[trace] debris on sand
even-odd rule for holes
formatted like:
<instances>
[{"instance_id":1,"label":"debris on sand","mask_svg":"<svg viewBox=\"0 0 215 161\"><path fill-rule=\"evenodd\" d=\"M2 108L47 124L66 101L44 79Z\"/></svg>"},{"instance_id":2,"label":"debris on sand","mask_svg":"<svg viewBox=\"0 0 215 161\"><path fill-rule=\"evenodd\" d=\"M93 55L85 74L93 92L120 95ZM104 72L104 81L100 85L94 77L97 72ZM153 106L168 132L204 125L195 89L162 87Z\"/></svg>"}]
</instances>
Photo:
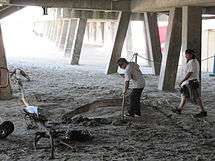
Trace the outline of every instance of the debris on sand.
<instances>
[{"instance_id":1,"label":"debris on sand","mask_svg":"<svg viewBox=\"0 0 215 161\"><path fill-rule=\"evenodd\" d=\"M75 116L77 117L72 118L71 122L76 124L80 124L84 126L89 126L94 127L103 125L107 125L112 123L112 120L108 118L91 118L85 117L81 115L79 116Z\"/></svg>"},{"instance_id":2,"label":"debris on sand","mask_svg":"<svg viewBox=\"0 0 215 161\"><path fill-rule=\"evenodd\" d=\"M94 138L90 133L88 130L74 130L67 132L66 136L66 140L75 141L83 142L90 141Z\"/></svg>"}]
</instances>

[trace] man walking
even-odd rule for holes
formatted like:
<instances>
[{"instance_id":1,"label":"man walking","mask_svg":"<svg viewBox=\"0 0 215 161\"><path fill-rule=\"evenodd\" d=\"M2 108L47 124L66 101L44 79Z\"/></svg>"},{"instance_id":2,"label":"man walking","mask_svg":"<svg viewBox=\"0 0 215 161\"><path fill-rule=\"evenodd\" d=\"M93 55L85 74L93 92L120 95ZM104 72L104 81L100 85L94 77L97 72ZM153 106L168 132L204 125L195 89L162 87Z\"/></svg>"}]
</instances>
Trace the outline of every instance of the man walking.
<instances>
[{"instance_id":1,"label":"man walking","mask_svg":"<svg viewBox=\"0 0 215 161\"><path fill-rule=\"evenodd\" d=\"M129 62L124 58L120 58L117 62L117 63L120 68L125 70L124 81L124 89L123 94L126 95L128 91L130 81L132 80L133 84L132 93L131 91L130 98L130 105L127 110L128 110L128 113L125 115L128 116L132 117L137 116L141 116L140 105L140 100L142 92L145 86L145 79L143 78L141 70L139 69L139 65L133 62Z\"/></svg>"},{"instance_id":2,"label":"man walking","mask_svg":"<svg viewBox=\"0 0 215 161\"><path fill-rule=\"evenodd\" d=\"M187 60L186 66L185 69L185 76L183 80L181 81L179 85L181 89L181 102L178 108L172 110L175 112L179 114L184 110L184 107L187 101L187 99L191 99L192 100L198 104L200 108L200 113L195 114L194 117L203 117L207 116L207 113L204 108L202 102L199 91L200 91L199 76L200 69L198 60L196 58L194 50L188 49L185 52L185 56Z\"/></svg>"}]
</instances>

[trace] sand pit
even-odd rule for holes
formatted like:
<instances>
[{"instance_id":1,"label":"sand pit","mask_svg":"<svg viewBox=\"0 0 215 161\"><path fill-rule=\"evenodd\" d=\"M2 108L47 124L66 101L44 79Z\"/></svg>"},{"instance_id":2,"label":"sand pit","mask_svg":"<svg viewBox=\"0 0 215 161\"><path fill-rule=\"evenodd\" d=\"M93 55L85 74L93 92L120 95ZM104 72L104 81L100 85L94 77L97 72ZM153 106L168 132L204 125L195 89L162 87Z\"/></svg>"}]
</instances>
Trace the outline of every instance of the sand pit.
<instances>
[{"instance_id":1,"label":"sand pit","mask_svg":"<svg viewBox=\"0 0 215 161\"><path fill-rule=\"evenodd\" d=\"M113 160L122 161L127 160L144 161L161 161L186 160L190 161L205 160L210 161L215 160L215 152L214 148L215 144L215 111L213 106L215 93L214 91L215 87L214 78L208 77L208 74L203 74L203 90L202 94L204 103L208 111L208 117L200 119L195 119L191 116L197 112L195 105L189 104L182 115L177 115L171 112L171 107L176 107L179 103L178 93L171 94L166 92L157 91L157 78L153 76L146 76L146 88L142 96L141 118L130 119L124 124L115 125L110 123L119 118L121 113L121 106L107 106L85 111L80 114L85 118L100 118L104 119L94 126L89 126L94 124L89 122L93 120L78 123L70 122L64 123L62 117L77 109L93 102L104 98L109 99L116 98L120 100L123 83L122 79L118 74L105 76L102 72L84 65L80 66L38 64L30 63L26 61L18 62L10 59L9 68L11 70L18 67L24 69L29 75L32 81L29 82L25 81L24 86L27 97L32 104L40 107L42 113L52 122L71 130L87 130L94 136L93 141L85 142L71 142L72 149L61 145L57 145L56 150L56 161L92 161ZM20 94L16 85L13 85L14 99L7 101L0 101L0 111L2 120L9 120L13 122L15 126L14 132L5 139L1 140L0 153L0 160L5 161L47 161L49 158L49 149L44 149L34 150L32 137L34 136L34 130L28 131L20 110L23 106L20 101ZM81 117L76 114L72 117Z\"/></svg>"}]
</instances>

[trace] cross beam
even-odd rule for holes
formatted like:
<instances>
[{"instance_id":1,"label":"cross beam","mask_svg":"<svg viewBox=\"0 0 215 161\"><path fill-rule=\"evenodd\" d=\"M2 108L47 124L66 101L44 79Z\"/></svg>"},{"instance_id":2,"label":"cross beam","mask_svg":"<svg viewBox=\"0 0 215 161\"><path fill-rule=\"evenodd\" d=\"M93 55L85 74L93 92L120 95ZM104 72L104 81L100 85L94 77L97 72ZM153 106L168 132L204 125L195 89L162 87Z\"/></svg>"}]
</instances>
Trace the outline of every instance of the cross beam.
<instances>
[{"instance_id":1,"label":"cross beam","mask_svg":"<svg viewBox=\"0 0 215 161\"><path fill-rule=\"evenodd\" d=\"M98 10L104 10L123 11L130 11L130 0L10 0L10 5L37 6L51 7L64 8L71 8L78 9L93 10L91 9Z\"/></svg>"},{"instance_id":2,"label":"cross beam","mask_svg":"<svg viewBox=\"0 0 215 161\"><path fill-rule=\"evenodd\" d=\"M150 12L157 11L162 11L169 10L169 9L174 7L191 6L215 6L215 1L213 0L132 0L131 3L131 11L134 12L141 12L152 11Z\"/></svg>"}]
</instances>

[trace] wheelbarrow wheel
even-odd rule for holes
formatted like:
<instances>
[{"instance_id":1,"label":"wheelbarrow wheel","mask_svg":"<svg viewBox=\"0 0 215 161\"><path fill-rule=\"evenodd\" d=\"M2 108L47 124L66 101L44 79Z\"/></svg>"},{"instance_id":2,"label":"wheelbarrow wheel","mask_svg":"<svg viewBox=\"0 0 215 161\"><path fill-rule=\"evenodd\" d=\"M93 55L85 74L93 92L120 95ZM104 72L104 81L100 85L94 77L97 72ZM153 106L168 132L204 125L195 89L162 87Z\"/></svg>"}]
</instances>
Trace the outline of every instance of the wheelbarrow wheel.
<instances>
[{"instance_id":1,"label":"wheelbarrow wheel","mask_svg":"<svg viewBox=\"0 0 215 161\"><path fill-rule=\"evenodd\" d=\"M10 121L4 121L0 126L0 139L4 139L5 138L9 135L14 131L14 124Z\"/></svg>"}]
</instances>

